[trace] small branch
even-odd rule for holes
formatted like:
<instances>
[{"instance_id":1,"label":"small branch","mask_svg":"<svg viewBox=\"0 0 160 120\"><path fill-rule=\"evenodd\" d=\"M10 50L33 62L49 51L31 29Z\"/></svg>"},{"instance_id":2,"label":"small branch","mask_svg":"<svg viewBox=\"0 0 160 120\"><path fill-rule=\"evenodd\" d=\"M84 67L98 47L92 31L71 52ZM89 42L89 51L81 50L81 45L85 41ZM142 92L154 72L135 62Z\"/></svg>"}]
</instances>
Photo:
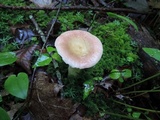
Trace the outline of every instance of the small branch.
<instances>
[{"instance_id":1,"label":"small branch","mask_svg":"<svg viewBox=\"0 0 160 120\"><path fill-rule=\"evenodd\" d=\"M39 35L40 33L40 36L43 42L45 43L46 41L45 35L44 34L38 25L36 21L32 15L29 16L29 17L35 26L36 30L38 33Z\"/></svg>"},{"instance_id":2,"label":"small branch","mask_svg":"<svg viewBox=\"0 0 160 120\"><path fill-rule=\"evenodd\" d=\"M145 12L140 12L136 10L124 8L115 8L99 7L83 6L65 6L61 7L61 10L66 10L64 11L68 10L69 11L74 10L78 11L76 10L92 10L97 11L112 12L122 12L133 13L144 14L148 14ZM14 6L9 6L0 4L0 8L6 9L19 10L57 10L60 8L58 7L50 7L46 8L34 7L30 7Z\"/></svg>"}]
</instances>

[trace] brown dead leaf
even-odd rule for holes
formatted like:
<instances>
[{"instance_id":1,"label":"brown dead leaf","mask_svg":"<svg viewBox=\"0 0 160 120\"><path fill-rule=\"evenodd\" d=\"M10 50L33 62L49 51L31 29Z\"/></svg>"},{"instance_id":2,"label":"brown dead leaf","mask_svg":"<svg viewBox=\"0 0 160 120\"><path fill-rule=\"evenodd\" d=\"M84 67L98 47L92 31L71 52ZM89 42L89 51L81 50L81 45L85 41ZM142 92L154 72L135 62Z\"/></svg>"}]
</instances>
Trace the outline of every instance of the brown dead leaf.
<instances>
[{"instance_id":1,"label":"brown dead leaf","mask_svg":"<svg viewBox=\"0 0 160 120\"><path fill-rule=\"evenodd\" d=\"M57 95L60 89L58 83L56 83L56 81L50 79L52 79L43 69L37 71L35 76L35 80L33 84L32 99L30 102L30 109L33 114L35 118L33 119L38 120L68 120L69 118L73 113L73 105L71 100L69 99L59 98Z\"/></svg>"},{"instance_id":2,"label":"brown dead leaf","mask_svg":"<svg viewBox=\"0 0 160 120\"><path fill-rule=\"evenodd\" d=\"M16 55L18 59L17 59L16 63L23 67L30 75L31 73L31 68L30 70L31 65L31 61L33 56L34 51L40 47L37 45L33 45L27 48L16 51Z\"/></svg>"},{"instance_id":3,"label":"brown dead leaf","mask_svg":"<svg viewBox=\"0 0 160 120\"><path fill-rule=\"evenodd\" d=\"M45 71L41 70L40 70L36 72L36 79L35 77L36 81L36 88L41 96L42 98L43 96L44 95L49 97L53 96L57 96L59 92L60 92L64 85L58 84L60 83L55 83L54 81L50 82L51 80L49 79L51 79Z\"/></svg>"},{"instance_id":4,"label":"brown dead leaf","mask_svg":"<svg viewBox=\"0 0 160 120\"><path fill-rule=\"evenodd\" d=\"M13 119L14 114L16 113L23 104L24 103L20 103L14 104L14 102L11 106L11 110L7 112L11 119Z\"/></svg>"},{"instance_id":5,"label":"brown dead leaf","mask_svg":"<svg viewBox=\"0 0 160 120\"><path fill-rule=\"evenodd\" d=\"M15 25L10 27L10 29L13 35L15 35L15 33L16 29L23 28L29 29L29 25L27 24L17 24Z\"/></svg>"},{"instance_id":6,"label":"brown dead leaf","mask_svg":"<svg viewBox=\"0 0 160 120\"><path fill-rule=\"evenodd\" d=\"M33 98L31 102L30 103L30 109L34 116L35 120L69 120L70 113L72 109L73 105L71 101L72 100L67 99L63 99L54 97L55 98L51 97L45 97L47 98L41 101L38 100L40 99L35 96L33 96Z\"/></svg>"}]
</instances>

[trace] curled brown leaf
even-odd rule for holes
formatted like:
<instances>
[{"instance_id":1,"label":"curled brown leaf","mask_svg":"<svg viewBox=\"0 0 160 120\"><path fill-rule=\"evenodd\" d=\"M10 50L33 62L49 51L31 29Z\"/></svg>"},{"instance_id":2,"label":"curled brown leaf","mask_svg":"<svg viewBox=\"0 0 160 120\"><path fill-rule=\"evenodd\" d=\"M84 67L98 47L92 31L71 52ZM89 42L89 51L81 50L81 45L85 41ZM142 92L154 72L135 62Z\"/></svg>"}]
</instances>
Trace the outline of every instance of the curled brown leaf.
<instances>
[{"instance_id":1,"label":"curled brown leaf","mask_svg":"<svg viewBox=\"0 0 160 120\"><path fill-rule=\"evenodd\" d=\"M33 45L27 48L16 51L16 55L18 59L17 59L16 63L20 65L22 67L30 74L31 74L31 68L30 70L31 65L31 61L33 56L34 51L40 47L37 45Z\"/></svg>"}]
</instances>

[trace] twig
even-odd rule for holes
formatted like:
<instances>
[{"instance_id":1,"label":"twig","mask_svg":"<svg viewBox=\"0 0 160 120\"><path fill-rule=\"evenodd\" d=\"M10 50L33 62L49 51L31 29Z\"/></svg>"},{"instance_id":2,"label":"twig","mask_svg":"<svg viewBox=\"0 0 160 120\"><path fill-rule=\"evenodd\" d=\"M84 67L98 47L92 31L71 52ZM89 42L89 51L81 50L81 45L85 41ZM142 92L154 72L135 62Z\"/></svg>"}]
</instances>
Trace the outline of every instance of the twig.
<instances>
[{"instance_id":1,"label":"twig","mask_svg":"<svg viewBox=\"0 0 160 120\"><path fill-rule=\"evenodd\" d=\"M38 33L39 35L40 33L40 36L43 42L45 43L46 41L45 35L44 34L38 25L36 21L32 15L29 16L29 17L35 26L36 30Z\"/></svg>"},{"instance_id":2,"label":"twig","mask_svg":"<svg viewBox=\"0 0 160 120\"><path fill-rule=\"evenodd\" d=\"M56 21L57 21L59 13L61 8L62 2L61 3L57 12L55 20L52 24L47 34L47 37L46 35L45 37L43 32L39 27L36 21L32 15L29 16L29 17L35 26L36 28L36 30L40 35L43 42L43 45L41 49L43 50L46 46L46 44L48 40L50 34L54 26ZM58 79L59 84L63 85L62 84L60 71L59 73L59 70L56 70L56 75ZM52 61L55 69L57 69L57 65L58 63L54 60ZM61 94L61 97L63 97L63 94Z\"/></svg>"},{"instance_id":3,"label":"twig","mask_svg":"<svg viewBox=\"0 0 160 120\"><path fill-rule=\"evenodd\" d=\"M82 10L92 10L97 11L112 12L121 12L134 13L143 14L147 14L147 12L141 12L136 10L124 8L114 8L100 7L84 6L63 6L62 8L61 6L61 10L70 11L77 10L75 11ZM58 10L59 8L60 7L48 7L44 8L36 7L31 7L25 6L27 7L17 6L9 6L1 4L0 3L0 8L6 9L19 10Z\"/></svg>"},{"instance_id":4,"label":"twig","mask_svg":"<svg viewBox=\"0 0 160 120\"><path fill-rule=\"evenodd\" d=\"M47 34L46 39L46 40L43 45L42 50L45 46L47 41L52 30L58 18L59 13L62 5L62 3L61 1L59 8L58 6L58 11L57 11L55 20L52 24Z\"/></svg>"},{"instance_id":5,"label":"twig","mask_svg":"<svg viewBox=\"0 0 160 120\"><path fill-rule=\"evenodd\" d=\"M46 38L46 42L47 42L47 41L52 30L58 18L59 13L62 5L62 1L61 1L58 11L57 11L55 20L52 24L47 34ZM58 79L59 84L62 85L63 85L61 78L61 74L57 68L56 73L56 75ZM54 65L55 70L58 66L58 63L54 60L52 61ZM61 93L61 98L63 98L63 96L64 96L62 92ZM46 43L45 43L44 42L43 47L44 47ZM63 88L60 90L63 91Z\"/></svg>"}]
</instances>

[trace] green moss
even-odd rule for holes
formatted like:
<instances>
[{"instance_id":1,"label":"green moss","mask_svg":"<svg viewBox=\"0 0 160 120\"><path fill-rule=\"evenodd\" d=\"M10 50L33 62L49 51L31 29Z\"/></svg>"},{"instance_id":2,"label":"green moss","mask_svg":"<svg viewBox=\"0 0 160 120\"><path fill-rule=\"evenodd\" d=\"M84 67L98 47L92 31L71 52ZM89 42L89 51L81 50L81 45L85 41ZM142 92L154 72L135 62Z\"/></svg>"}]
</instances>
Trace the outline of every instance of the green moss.
<instances>
[{"instance_id":1,"label":"green moss","mask_svg":"<svg viewBox=\"0 0 160 120\"><path fill-rule=\"evenodd\" d=\"M94 27L91 32L98 37L101 41L103 45L103 55L101 59L97 65L89 70L90 71L96 76L102 76L105 70L109 71L115 68L120 67L124 65L130 65L130 64L135 62L137 59L138 58L136 54L136 49L131 45L131 41L132 42L130 37L127 33L127 28L128 26L129 25L124 22L116 21L115 21L108 23L104 24L100 24L98 23L94 25Z\"/></svg>"},{"instance_id":2,"label":"green moss","mask_svg":"<svg viewBox=\"0 0 160 120\"><path fill-rule=\"evenodd\" d=\"M4 5L17 6L25 6L26 4L25 5L25 0L0 0L0 3Z\"/></svg>"},{"instance_id":3,"label":"green moss","mask_svg":"<svg viewBox=\"0 0 160 120\"><path fill-rule=\"evenodd\" d=\"M76 25L76 22L80 22L83 23L84 21L84 14L83 14L80 12L62 12L61 14L60 12L58 19L62 25L61 29L63 32L69 30L78 29L79 27L77 23Z\"/></svg>"},{"instance_id":4,"label":"green moss","mask_svg":"<svg viewBox=\"0 0 160 120\"><path fill-rule=\"evenodd\" d=\"M48 14L43 10L40 10L38 11L33 15L37 22L40 27L42 28L46 27L49 22L55 17L53 16L51 16Z\"/></svg>"}]
</instances>

